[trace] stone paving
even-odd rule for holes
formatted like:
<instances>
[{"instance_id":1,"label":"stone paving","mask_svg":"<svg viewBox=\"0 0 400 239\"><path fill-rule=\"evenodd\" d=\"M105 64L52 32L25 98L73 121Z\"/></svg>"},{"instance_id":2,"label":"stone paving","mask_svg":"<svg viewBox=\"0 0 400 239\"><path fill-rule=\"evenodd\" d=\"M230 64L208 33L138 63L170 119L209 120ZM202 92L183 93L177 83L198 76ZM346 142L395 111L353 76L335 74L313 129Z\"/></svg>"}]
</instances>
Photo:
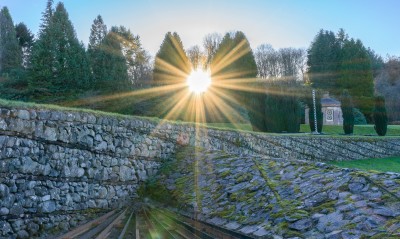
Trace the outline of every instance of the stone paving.
<instances>
[{"instance_id":1,"label":"stone paving","mask_svg":"<svg viewBox=\"0 0 400 239\"><path fill-rule=\"evenodd\" d=\"M375 173L346 169L341 169L321 163L314 163L305 161L278 159L270 159L260 156L234 156L218 151L207 151L191 148L184 148L177 156L176 162L161 167L174 168L174 171L162 170L157 182L160 188L164 187L166 192L178 203L175 207L181 207L181 212L197 212L199 218L210 223L257 237L276 238L360 238L400 238L400 175L392 173Z\"/></svg>"}]
</instances>

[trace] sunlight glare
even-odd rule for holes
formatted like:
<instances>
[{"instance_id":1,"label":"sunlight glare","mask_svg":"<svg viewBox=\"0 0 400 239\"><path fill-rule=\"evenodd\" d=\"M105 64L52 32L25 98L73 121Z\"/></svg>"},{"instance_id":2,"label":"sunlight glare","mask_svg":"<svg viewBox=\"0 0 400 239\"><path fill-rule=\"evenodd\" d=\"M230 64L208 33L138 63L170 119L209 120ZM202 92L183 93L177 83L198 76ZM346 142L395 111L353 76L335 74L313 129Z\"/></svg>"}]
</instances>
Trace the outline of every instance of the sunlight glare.
<instances>
[{"instance_id":1,"label":"sunlight glare","mask_svg":"<svg viewBox=\"0 0 400 239\"><path fill-rule=\"evenodd\" d=\"M192 92L198 94L204 93L208 88L211 84L211 76L209 71L205 71L197 69L191 72L187 79L187 84L189 88L190 92Z\"/></svg>"}]
</instances>

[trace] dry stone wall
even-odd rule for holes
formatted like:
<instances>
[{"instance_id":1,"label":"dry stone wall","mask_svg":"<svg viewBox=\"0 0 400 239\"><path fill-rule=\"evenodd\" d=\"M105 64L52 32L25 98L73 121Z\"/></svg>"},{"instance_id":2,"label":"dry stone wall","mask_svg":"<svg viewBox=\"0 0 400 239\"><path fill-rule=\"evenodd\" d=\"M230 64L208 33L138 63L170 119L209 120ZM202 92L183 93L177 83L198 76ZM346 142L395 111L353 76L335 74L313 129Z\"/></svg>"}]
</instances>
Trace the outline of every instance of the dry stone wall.
<instances>
[{"instance_id":1,"label":"dry stone wall","mask_svg":"<svg viewBox=\"0 0 400 239\"><path fill-rule=\"evenodd\" d=\"M183 145L193 145L213 150L221 150L234 155L263 155L266 159L271 158L302 159L320 161L329 159L344 160L359 158L400 155L400 138L357 138L345 139L330 137L265 135L247 132L237 132L200 128L192 124L178 124L131 117L111 116L107 114L21 107L16 109L0 105L0 237L17 236L24 238L35 237L49 231L65 230L74 226L91 215L123 205L136 196L139 185L156 172L162 162L170 160L177 148Z\"/></svg>"},{"instance_id":2,"label":"dry stone wall","mask_svg":"<svg viewBox=\"0 0 400 239\"><path fill-rule=\"evenodd\" d=\"M19 110L1 109L0 126L1 130L0 139L0 238L27 238L40 237L45 238L50 234L65 231L90 218L109 210L123 206L137 198L137 191L139 184L155 173L159 163L156 159L161 157L161 150L151 150L163 146L152 141L153 137L147 136L141 132L125 132L123 122L108 118L97 118L90 114L70 113L51 111ZM165 152L169 152L168 146L165 146ZM159 155L153 153L158 151Z\"/></svg>"}]
</instances>

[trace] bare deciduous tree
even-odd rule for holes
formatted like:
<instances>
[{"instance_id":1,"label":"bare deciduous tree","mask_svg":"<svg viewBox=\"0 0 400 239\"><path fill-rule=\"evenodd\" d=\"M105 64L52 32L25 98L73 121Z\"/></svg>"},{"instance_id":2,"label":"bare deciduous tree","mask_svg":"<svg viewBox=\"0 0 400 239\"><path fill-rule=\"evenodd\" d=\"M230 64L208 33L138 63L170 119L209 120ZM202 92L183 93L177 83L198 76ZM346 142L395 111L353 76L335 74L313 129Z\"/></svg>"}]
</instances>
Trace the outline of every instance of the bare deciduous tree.
<instances>
[{"instance_id":1,"label":"bare deciduous tree","mask_svg":"<svg viewBox=\"0 0 400 239\"><path fill-rule=\"evenodd\" d=\"M400 100L399 102L400 96L400 57L395 57L391 56L385 63L383 69L377 76L375 79L375 94L381 95L385 97L387 112L389 121L400 121Z\"/></svg>"},{"instance_id":2,"label":"bare deciduous tree","mask_svg":"<svg viewBox=\"0 0 400 239\"><path fill-rule=\"evenodd\" d=\"M296 79L294 80L304 81L306 68L306 52L304 49L288 48L283 48L276 51L270 44L263 44L258 47L255 52L255 56L258 69L258 73L259 77L271 80L284 77L290 79Z\"/></svg>"},{"instance_id":3,"label":"bare deciduous tree","mask_svg":"<svg viewBox=\"0 0 400 239\"><path fill-rule=\"evenodd\" d=\"M187 54L189 59L192 64L193 69L197 69L201 67L204 67L205 60L205 56L198 45L192 47L187 50Z\"/></svg>"},{"instance_id":4,"label":"bare deciduous tree","mask_svg":"<svg viewBox=\"0 0 400 239\"><path fill-rule=\"evenodd\" d=\"M216 33L213 33L206 35L203 40L203 46L205 50L206 60L207 64L209 64L210 63L218 48L222 40L222 36L220 34Z\"/></svg>"}]
</instances>

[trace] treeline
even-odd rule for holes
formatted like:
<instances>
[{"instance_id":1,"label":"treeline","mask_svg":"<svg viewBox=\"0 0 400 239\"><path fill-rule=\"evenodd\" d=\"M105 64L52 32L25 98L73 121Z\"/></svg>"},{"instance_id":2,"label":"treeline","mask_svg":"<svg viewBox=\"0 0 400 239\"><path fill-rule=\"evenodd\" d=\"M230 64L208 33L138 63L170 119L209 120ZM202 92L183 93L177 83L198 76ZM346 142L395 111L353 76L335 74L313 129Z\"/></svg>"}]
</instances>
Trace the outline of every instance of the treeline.
<instances>
[{"instance_id":1,"label":"treeline","mask_svg":"<svg viewBox=\"0 0 400 239\"><path fill-rule=\"evenodd\" d=\"M91 91L95 94L105 94L109 92L119 92L146 87L150 84L152 69L149 54L142 48L139 37L135 35L128 29L122 26L115 26L108 30L100 14L94 21L92 25L88 48L86 49L82 42L78 40L73 26L63 3L58 3L54 8L52 0L48 0L46 8L43 13L39 32L36 38L23 22L15 26L7 7L3 7L0 12L0 72L1 82L0 93L3 98L44 102L59 102L64 99L68 99L85 92Z\"/></svg>"},{"instance_id":2,"label":"treeline","mask_svg":"<svg viewBox=\"0 0 400 239\"><path fill-rule=\"evenodd\" d=\"M205 109L205 121L212 122L245 121L248 117L255 131L272 132L298 132L300 121L306 105L310 108L310 116L314 114L312 105L311 90L317 89L317 108L318 132L322 129L321 94L327 91L336 98L341 99L345 121L345 132L350 134L359 108L370 124L374 119L373 112L374 104L379 106L377 112L387 112L382 107L383 98L375 98L375 94L384 96L389 110L389 116L392 121L400 119L398 101L400 66L399 59L393 57L386 62L372 50L365 47L361 41L349 37L342 29L338 33L322 30L317 33L308 50L293 48L275 49L265 43L253 51L243 32L229 32L223 36L216 33L210 34L204 38L202 47L194 46L185 50L178 33L167 33L155 57L154 66L150 62L150 56L142 47L139 37L123 26L113 26L109 30L100 15L94 19L87 48L77 39L75 31L63 3L58 3L54 9L53 0L48 0L46 8L42 15L42 22L37 37L33 35L24 23L14 24L6 6L0 10L0 90L2 98L59 103L68 98L77 98L104 95L152 87L159 87L144 97L121 98L114 103L104 108L89 104L83 106L113 111L122 106L120 113L128 113L172 118L193 121L193 107L189 109L189 101L178 105L178 100L186 96L174 86L184 84L187 76L191 70L198 68L209 69L212 75L214 89L223 100L211 102ZM314 131L314 117L310 117L311 130Z\"/></svg>"},{"instance_id":3,"label":"treeline","mask_svg":"<svg viewBox=\"0 0 400 239\"><path fill-rule=\"evenodd\" d=\"M376 93L382 96L386 99L386 105L388 117L389 121L398 125L400 125L400 63L400 57L391 56L384 63L380 69L377 73L375 77L375 89Z\"/></svg>"}]
</instances>

